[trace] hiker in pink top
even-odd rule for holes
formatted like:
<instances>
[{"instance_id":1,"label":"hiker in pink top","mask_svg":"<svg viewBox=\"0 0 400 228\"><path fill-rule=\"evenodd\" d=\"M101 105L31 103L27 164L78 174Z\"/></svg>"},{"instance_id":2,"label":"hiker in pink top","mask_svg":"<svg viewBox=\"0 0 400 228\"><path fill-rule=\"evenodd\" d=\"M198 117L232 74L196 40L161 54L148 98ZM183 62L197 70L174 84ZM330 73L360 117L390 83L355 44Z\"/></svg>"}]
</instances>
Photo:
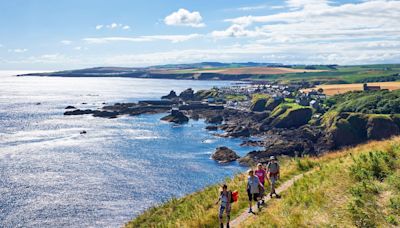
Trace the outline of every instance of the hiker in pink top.
<instances>
[{"instance_id":1,"label":"hiker in pink top","mask_svg":"<svg viewBox=\"0 0 400 228\"><path fill-rule=\"evenodd\" d=\"M264 194L264 190L266 175L266 171L262 164L260 163L258 163L257 168L255 171L255 175L259 178L259 181L262 186L262 189L259 190L261 190L259 196L262 199L261 204L264 204L265 202L263 198ZM260 204L258 201L257 205L259 206Z\"/></svg>"}]
</instances>

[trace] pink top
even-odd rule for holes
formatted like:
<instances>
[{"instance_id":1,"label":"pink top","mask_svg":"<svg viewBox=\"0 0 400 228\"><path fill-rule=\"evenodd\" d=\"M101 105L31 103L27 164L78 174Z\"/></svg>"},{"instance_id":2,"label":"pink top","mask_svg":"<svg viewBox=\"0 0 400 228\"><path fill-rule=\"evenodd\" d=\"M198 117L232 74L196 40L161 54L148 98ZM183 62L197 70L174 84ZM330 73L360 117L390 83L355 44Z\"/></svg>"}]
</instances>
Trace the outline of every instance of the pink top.
<instances>
[{"instance_id":1,"label":"pink top","mask_svg":"<svg viewBox=\"0 0 400 228\"><path fill-rule=\"evenodd\" d=\"M255 170L255 174L259 179L260 182L264 184L265 180L266 171L263 169L259 170Z\"/></svg>"}]
</instances>

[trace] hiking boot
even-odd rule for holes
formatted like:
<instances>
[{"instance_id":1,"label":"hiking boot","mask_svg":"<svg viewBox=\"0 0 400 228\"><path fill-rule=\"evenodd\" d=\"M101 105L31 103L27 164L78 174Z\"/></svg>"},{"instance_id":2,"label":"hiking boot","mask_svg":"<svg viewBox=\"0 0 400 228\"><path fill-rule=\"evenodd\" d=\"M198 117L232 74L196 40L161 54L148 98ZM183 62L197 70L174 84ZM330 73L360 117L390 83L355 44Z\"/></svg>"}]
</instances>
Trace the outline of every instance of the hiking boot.
<instances>
[{"instance_id":1,"label":"hiking boot","mask_svg":"<svg viewBox=\"0 0 400 228\"><path fill-rule=\"evenodd\" d=\"M249 213L253 213L252 209L250 208L248 212Z\"/></svg>"},{"instance_id":2,"label":"hiking boot","mask_svg":"<svg viewBox=\"0 0 400 228\"><path fill-rule=\"evenodd\" d=\"M261 204L264 205L265 205L265 200L262 200Z\"/></svg>"},{"instance_id":3,"label":"hiking boot","mask_svg":"<svg viewBox=\"0 0 400 228\"><path fill-rule=\"evenodd\" d=\"M257 204L257 208L260 209L260 202L258 200Z\"/></svg>"},{"instance_id":4,"label":"hiking boot","mask_svg":"<svg viewBox=\"0 0 400 228\"><path fill-rule=\"evenodd\" d=\"M281 196L277 194L276 193L276 198L279 198L277 199L281 198Z\"/></svg>"},{"instance_id":5,"label":"hiking boot","mask_svg":"<svg viewBox=\"0 0 400 228\"><path fill-rule=\"evenodd\" d=\"M273 196L272 192L271 194L270 192L270 198L274 197Z\"/></svg>"}]
</instances>

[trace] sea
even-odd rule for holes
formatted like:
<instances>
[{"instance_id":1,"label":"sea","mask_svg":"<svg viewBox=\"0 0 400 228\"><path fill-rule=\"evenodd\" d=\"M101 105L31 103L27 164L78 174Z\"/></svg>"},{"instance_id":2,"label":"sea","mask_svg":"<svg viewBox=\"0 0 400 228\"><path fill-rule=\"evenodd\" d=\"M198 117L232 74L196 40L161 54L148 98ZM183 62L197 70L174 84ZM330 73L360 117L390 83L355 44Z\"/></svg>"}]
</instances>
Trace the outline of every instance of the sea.
<instances>
[{"instance_id":1,"label":"sea","mask_svg":"<svg viewBox=\"0 0 400 228\"><path fill-rule=\"evenodd\" d=\"M64 116L65 106L72 105L80 109L91 108L101 108L105 104L112 104L118 102L134 102L145 99L158 99L173 89L178 93L190 87L195 90L232 85L236 82L113 78L18 77L14 75L27 72L0 71L0 227L119 227L150 207L161 204L169 199L197 191L209 185L221 182L246 169L235 162L223 165L211 160L210 156L217 146L228 146L240 155L244 155L255 148L239 146L243 140L217 137L205 129L206 123L202 120L195 121L190 120L188 124L178 125L160 121L165 114L149 114L137 116L124 116L114 119L98 118L90 115ZM87 134L79 134L84 130Z\"/></svg>"}]
</instances>

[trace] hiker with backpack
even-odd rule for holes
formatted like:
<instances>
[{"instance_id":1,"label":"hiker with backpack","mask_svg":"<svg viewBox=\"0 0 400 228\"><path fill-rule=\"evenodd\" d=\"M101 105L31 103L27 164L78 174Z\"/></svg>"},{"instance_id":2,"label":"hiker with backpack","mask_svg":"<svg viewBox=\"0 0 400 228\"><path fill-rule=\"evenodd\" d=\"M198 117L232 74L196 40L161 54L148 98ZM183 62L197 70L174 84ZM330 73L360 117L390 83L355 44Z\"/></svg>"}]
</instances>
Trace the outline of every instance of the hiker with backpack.
<instances>
[{"instance_id":1,"label":"hiker with backpack","mask_svg":"<svg viewBox=\"0 0 400 228\"><path fill-rule=\"evenodd\" d=\"M234 201L233 197L232 196L232 192L227 190L229 189L225 183L222 187L222 192L221 190L220 195L217 202L216 203L217 205L220 201L221 203L219 209L219 216L220 227L223 228L223 215L224 211L225 211L227 218L227 228L229 228L230 215L231 205Z\"/></svg>"},{"instance_id":2,"label":"hiker with backpack","mask_svg":"<svg viewBox=\"0 0 400 228\"><path fill-rule=\"evenodd\" d=\"M255 174L259 179L260 183L262 187L260 187L260 191L259 196L261 198L261 202L259 201L257 201L257 204L258 208L265 203L264 198L263 200L265 189L265 179L267 179L266 176L266 171L262 163L258 163L257 165L257 169L255 170Z\"/></svg>"},{"instance_id":3,"label":"hiker with backpack","mask_svg":"<svg viewBox=\"0 0 400 228\"><path fill-rule=\"evenodd\" d=\"M258 199L260 191L260 187L262 187L258 177L254 175L254 172L251 168L248 172L247 190L248 197L249 201L249 209L248 213L254 213L252 210L252 202L254 199L254 202L258 202Z\"/></svg>"},{"instance_id":4,"label":"hiker with backpack","mask_svg":"<svg viewBox=\"0 0 400 228\"><path fill-rule=\"evenodd\" d=\"M275 194L276 198L280 198L280 195L276 193L275 186L277 181L280 177L280 167L278 162L275 156L271 156L270 159L269 163L267 165L267 174L269 182L271 186L271 190L270 195L271 199L274 194Z\"/></svg>"}]
</instances>

